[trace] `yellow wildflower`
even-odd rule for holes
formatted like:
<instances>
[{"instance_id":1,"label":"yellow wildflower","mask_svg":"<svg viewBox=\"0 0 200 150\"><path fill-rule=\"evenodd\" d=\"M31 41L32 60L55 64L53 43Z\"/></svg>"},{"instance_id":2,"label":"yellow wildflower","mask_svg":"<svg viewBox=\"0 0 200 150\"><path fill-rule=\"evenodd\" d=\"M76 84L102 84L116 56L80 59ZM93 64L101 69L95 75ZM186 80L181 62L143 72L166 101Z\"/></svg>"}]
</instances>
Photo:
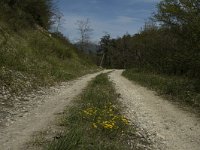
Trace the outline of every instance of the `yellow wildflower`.
<instances>
[{"instance_id":1,"label":"yellow wildflower","mask_svg":"<svg viewBox=\"0 0 200 150\"><path fill-rule=\"evenodd\" d=\"M102 124L104 128L108 129L112 129L115 125L115 122L111 121L104 121Z\"/></svg>"},{"instance_id":2,"label":"yellow wildflower","mask_svg":"<svg viewBox=\"0 0 200 150\"><path fill-rule=\"evenodd\" d=\"M122 120L127 126L129 123L129 122L127 118L123 117L122 116Z\"/></svg>"}]
</instances>

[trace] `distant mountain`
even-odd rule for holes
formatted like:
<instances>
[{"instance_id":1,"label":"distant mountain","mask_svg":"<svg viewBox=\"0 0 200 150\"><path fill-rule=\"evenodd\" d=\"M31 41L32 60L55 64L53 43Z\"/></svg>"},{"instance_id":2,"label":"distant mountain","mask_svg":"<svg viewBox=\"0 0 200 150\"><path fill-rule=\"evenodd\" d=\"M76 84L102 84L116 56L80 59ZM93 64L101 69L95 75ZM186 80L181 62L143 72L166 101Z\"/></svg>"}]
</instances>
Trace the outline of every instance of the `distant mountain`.
<instances>
[{"instance_id":1,"label":"distant mountain","mask_svg":"<svg viewBox=\"0 0 200 150\"><path fill-rule=\"evenodd\" d=\"M87 53L91 53L96 54L99 48L99 45L95 43L88 43L85 47L84 52ZM80 51L81 49L81 44L82 43L78 42L74 44L76 48L77 47Z\"/></svg>"}]
</instances>

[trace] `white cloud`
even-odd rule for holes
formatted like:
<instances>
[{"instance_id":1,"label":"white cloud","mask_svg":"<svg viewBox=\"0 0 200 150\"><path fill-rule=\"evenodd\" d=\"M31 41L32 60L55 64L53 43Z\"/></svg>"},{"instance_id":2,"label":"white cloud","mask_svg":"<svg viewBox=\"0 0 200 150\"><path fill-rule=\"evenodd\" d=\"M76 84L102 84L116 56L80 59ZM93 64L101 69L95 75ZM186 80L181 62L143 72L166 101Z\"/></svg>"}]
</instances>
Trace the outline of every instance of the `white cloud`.
<instances>
[{"instance_id":1,"label":"white cloud","mask_svg":"<svg viewBox=\"0 0 200 150\"><path fill-rule=\"evenodd\" d=\"M129 25L135 23L136 21L139 22L143 21L143 20L139 18L135 18L127 16L118 16L116 20L113 21L116 23L118 23L122 25Z\"/></svg>"},{"instance_id":2,"label":"white cloud","mask_svg":"<svg viewBox=\"0 0 200 150\"><path fill-rule=\"evenodd\" d=\"M116 20L117 23L126 24L132 23L134 20L132 17L124 16L118 16Z\"/></svg>"}]
</instances>

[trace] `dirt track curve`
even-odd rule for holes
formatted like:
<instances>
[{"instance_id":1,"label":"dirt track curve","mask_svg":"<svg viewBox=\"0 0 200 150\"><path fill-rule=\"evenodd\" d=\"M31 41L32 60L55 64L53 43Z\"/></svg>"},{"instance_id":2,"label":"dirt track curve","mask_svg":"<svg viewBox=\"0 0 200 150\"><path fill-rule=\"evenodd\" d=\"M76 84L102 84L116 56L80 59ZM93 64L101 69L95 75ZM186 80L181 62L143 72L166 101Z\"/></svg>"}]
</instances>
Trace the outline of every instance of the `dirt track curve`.
<instances>
[{"instance_id":1,"label":"dirt track curve","mask_svg":"<svg viewBox=\"0 0 200 150\"><path fill-rule=\"evenodd\" d=\"M30 111L27 115L23 117L17 118L15 122L9 126L8 127L0 128L0 150L19 150L23 149L23 145L30 139L32 134L37 131L39 131L46 128L45 127L51 122L55 119L55 114L62 112L63 112L66 107L75 96L81 93L81 92L87 85L88 81L89 81L100 73L101 72L98 73L90 74L73 81L67 82L62 84L61 88L54 94L46 97L43 104L37 107ZM108 71L103 71L106 72Z\"/></svg>"},{"instance_id":2,"label":"dirt track curve","mask_svg":"<svg viewBox=\"0 0 200 150\"><path fill-rule=\"evenodd\" d=\"M124 106L126 107L125 112L128 117L135 123L142 128L148 131L150 135L152 141L155 141L154 145L154 149L158 149L165 150L163 149L172 150L200 150L200 120L193 114L182 110L168 101L163 99L160 97L155 95L155 93L130 81L125 78L121 76L122 70L116 70L110 74L110 79L115 83L117 92L121 94L121 100Z\"/></svg>"}]
</instances>

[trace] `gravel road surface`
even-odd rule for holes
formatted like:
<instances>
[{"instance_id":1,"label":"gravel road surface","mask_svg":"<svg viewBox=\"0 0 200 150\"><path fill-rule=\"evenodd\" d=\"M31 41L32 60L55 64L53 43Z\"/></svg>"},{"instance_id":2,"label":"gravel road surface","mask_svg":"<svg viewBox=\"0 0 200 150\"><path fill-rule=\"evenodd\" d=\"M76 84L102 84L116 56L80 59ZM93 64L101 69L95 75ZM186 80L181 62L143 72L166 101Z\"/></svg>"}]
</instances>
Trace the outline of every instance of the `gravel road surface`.
<instances>
[{"instance_id":1,"label":"gravel road surface","mask_svg":"<svg viewBox=\"0 0 200 150\"><path fill-rule=\"evenodd\" d=\"M200 150L200 119L190 112L184 111L177 106L162 98L156 95L154 92L147 89L126 79L125 77L121 76L123 70L116 70L110 74L110 80L112 80L116 86L117 91L120 95L122 104L126 107L125 112L128 117L129 118L141 128L147 131L150 135L151 140L154 141L154 149L181 150Z\"/></svg>"}]
</instances>

